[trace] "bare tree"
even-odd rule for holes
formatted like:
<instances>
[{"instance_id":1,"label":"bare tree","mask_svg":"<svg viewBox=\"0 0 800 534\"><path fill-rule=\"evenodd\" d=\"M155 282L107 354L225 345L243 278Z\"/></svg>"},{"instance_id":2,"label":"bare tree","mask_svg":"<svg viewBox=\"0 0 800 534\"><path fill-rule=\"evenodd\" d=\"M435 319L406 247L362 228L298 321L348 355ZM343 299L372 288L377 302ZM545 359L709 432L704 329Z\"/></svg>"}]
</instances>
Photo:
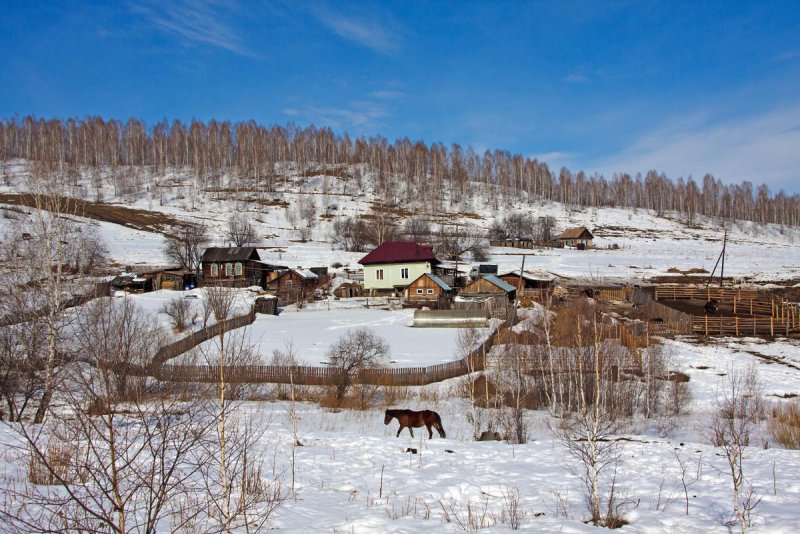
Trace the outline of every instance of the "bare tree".
<instances>
[{"instance_id":1,"label":"bare tree","mask_svg":"<svg viewBox=\"0 0 800 534\"><path fill-rule=\"evenodd\" d=\"M751 526L753 511L760 501L756 496L751 485L747 482L744 472L744 457L746 448L750 443L751 435L764 415L764 407L763 394L756 369L751 366L745 372L731 368L727 374L726 381L716 396L716 405L709 429L709 437L713 445L721 448L726 462L733 489L733 516L731 523L738 522L743 533Z\"/></svg>"},{"instance_id":2,"label":"bare tree","mask_svg":"<svg viewBox=\"0 0 800 534\"><path fill-rule=\"evenodd\" d=\"M403 234L406 239L417 242L424 242L430 238L431 230L430 225L427 220L420 217L412 217L405 220L403 227Z\"/></svg>"},{"instance_id":3,"label":"bare tree","mask_svg":"<svg viewBox=\"0 0 800 534\"><path fill-rule=\"evenodd\" d=\"M238 416L237 404L231 400L243 397L243 390L240 384L231 383L227 374L236 367L252 365L259 361L249 344L246 332L226 333L228 320L233 310L238 294L233 288L214 286L205 289L205 304L222 328L219 335L209 347L200 351L207 364L217 369L217 402L213 409L215 424L213 437L204 443L210 459L201 468L210 502L210 513L220 531L229 532L241 526L247 531L260 529L282 500L279 479L266 481L263 475L263 453L257 450L256 446L267 428L254 420L246 420Z\"/></svg>"},{"instance_id":4,"label":"bare tree","mask_svg":"<svg viewBox=\"0 0 800 534\"><path fill-rule=\"evenodd\" d=\"M65 378L58 396L67 409L54 411L43 425L27 423L13 427L27 447L21 462L29 466L28 479L31 483L22 491L10 486L3 487L5 505L0 514L10 531L67 531L154 532L166 521L179 526L204 512L203 495L189 480L204 461L199 443L209 424L198 403L187 405L168 393L144 401L139 388L135 392L128 389L128 377L155 349L160 330L157 324L127 301L119 302L102 300L94 302L76 329L77 348L85 357L64 367Z\"/></svg>"},{"instance_id":5,"label":"bare tree","mask_svg":"<svg viewBox=\"0 0 800 534\"><path fill-rule=\"evenodd\" d=\"M164 250L165 255L169 260L178 264L181 268L191 271L199 272L201 258L205 248L209 241L206 227L202 224L187 224L173 228L173 234L165 237Z\"/></svg>"},{"instance_id":6,"label":"bare tree","mask_svg":"<svg viewBox=\"0 0 800 534\"><path fill-rule=\"evenodd\" d=\"M331 367L339 371L340 375L336 384L336 400L340 402L346 395L355 377L361 370L380 367L388 363L389 347L387 343L368 328L350 330L344 334L328 349L327 356Z\"/></svg>"},{"instance_id":7,"label":"bare tree","mask_svg":"<svg viewBox=\"0 0 800 534\"><path fill-rule=\"evenodd\" d=\"M346 250L356 252L363 252L366 248L369 241L369 231L368 226L363 220L349 217L345 217L334 221L332 236L333 241L341 246Z\"/></svg>"},{"instance_id":8,"label":"bare tree","mask_svg":"<svg viewBox=\"0 0 800 534\"><path fill-rule=\"evenodd\" d=\"M241 247L247 244L251 244L257 242L257 236L253 226L245 215L241 213L233 213L229 219L226 234L227 239L237 247Z\"/></svg>"},{"instance_id":9,"label":"bare tree","mask_svg":"<svg viewBox=\"0 0 800 534\"><path fill-rule=\"evenodd\" d=\"M473 261L484 261L488 258L487 243L480 230L473 227L457 225L450 227L443 224L435 238L435 242L434 247L437 253L442 255L447 258L456 260L461 258L465 253L471 253Z\"/></svg>"},{"instance_id":10,"label":"bare tree","mask_svg":"<svg viewBox=\"0 0 800 534\"><path fill-rule=\"evenodd\" d=\"M613 412L608 385L611 378L609 362L605 354L597 321L593 321L593 328L589 333L591 344L586 343L584 322L579 316L575 324L576 346L570 359L576 363L576 368L570 373L577 400L577 406L554 432L557 437L566 447L570 455L576 461L567 464L567 469L580 479L583 484L592 523L613 528L619 526L627 501L620 502L616 490L616 468L620 455L620 445L613 438L621 429L620 421ZM604 496L601 488L603 478L608 476L609 469L612 473L611 489Z\"/></svg>"}]
</instances>

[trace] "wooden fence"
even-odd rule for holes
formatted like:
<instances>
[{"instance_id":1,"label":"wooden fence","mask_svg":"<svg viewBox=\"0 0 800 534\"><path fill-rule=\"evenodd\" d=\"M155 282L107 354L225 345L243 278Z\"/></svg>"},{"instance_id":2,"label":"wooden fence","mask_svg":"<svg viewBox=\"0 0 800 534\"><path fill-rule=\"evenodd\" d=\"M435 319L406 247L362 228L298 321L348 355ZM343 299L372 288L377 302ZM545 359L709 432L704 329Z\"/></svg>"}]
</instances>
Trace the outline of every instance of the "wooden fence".
<instances>
[{"instance_id":1,"label":"wooden fence","mask_svg":"<svg viewBox=\"0 0 800 534\"><path fill-rule=\"evenodd\" d=\"M634 305L644 314L648 321L649 335L665 335L688 334L692 333L692 323L693 317L689 314L676 310L657 302L647 293L637 288L633 292L631 299Z\"/></svg>"},{"instance_id":2,"label":"wooden fence","mask_svg":"<svg viewBox=\"0 0 800 534\"><path fill-rule=\"evenodd\" d=\"M455 361L424 367L363 369L350 378L353 384L362 384L396 386L421 386L454 378L485 369L486 355L495 343L501 329L499 328L466 357ZM253 365L249 366L226 366L224 373L226 381L230 383L273 383L303 385L334 385L340 382L343 377L343 370L331 367ZM219 366L159 365L150 369L148 374L162 381L213 383L219 381Z\"/></svg>"},{"instance_id":3,"label":"wooden fence","mask_svg":"<svg viewBox=\"0 0 800 534\"><path fill-rule=\"evenodd\" d=\"M190 350L196 346L217 336L226 331L243 327L252 324L255 319L255 310L253 306L246 315L234 317L221 323L215 323L189 335L173 343L164 346L159 349L153 359L152 366L157 367L169 360L178 356Z\"/></svg>"},{"instance_id":4,"label":"wooden fence","mask_svg":"<svg viewBox=\"0 0 800 534\"><path fill-rule=\"evenodd\" d=\"M729 302L747 300L757 300L761 297L761 293L757 290L753 289L740 289L713 287L684 286L680 285L662 285L655 288L655 300L707 300L715 299L721 302Z\"/></svg>"},{"instance_id":5,"label":"wooden fence","mask_svg":"<svg viewBox=\"0 0 800 534\"><path fill-rule=\"evenodd\" d=\"M699 316L692 319L692 333L701 334L706 336L715 335L724 335L747 336L751 335L788 336L800 331L795 317L782 319L773 317L731 317L709 316Z\"/></svg>"},{"instance_id":6,"label":"wooden fence","mask_svg":"<svg viewBox=\"0 0 800 534\"><path fill-rule=\"evenodd\" d=\"M101 297L108 297L111 292L111 286L110 282L100 282L93 285L91 290L81 295L74 295L65 300L61 304L60 309L63 310L83 305L94 299ZM0 327L4 327L18 324L30 321L47 315L48 311L48 307L43 307L38 309L20 314L10 315L6 317L0 318Z\"/></svg>"}]
</instances>

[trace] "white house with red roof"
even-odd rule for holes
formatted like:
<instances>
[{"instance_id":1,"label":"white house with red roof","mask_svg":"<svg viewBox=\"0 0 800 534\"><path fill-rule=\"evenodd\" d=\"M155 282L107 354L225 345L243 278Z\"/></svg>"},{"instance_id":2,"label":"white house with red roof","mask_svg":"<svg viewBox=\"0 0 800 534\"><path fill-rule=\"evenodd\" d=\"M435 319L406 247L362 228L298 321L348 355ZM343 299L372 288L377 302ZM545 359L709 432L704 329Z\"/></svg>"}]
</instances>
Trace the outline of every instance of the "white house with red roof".
<instances>
[{"instance_id":1,"label":"white house with red roof","mask_svg":"<svg viewBox=\"0 0 800 534\"><path fill-rule=\"evenodd\" d=\"M358 262L364 267L364 289L384 293L391 291L402 293L409 284L423 274L432 272L434 266L440 263L435 257L431 246L421 245L411 241L397 241L393 242L386 242L380 245L364 257Z\"/></svg>"}]
</instances>

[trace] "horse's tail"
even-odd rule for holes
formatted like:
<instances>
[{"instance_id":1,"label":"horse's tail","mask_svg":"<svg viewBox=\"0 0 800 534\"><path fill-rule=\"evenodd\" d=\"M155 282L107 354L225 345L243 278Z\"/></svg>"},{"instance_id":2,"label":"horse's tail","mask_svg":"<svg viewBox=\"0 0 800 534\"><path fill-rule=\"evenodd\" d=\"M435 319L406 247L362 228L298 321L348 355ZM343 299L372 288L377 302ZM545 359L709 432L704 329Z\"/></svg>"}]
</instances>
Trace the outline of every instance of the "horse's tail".
<instances>
[{"instance_id":1,"label":"horse's tail","mask_svg":"<svg viewBox=\"0 0 800 534\"><path fill-rule=\"evenodd\" d=\"M435 423L435 427L440 434L441 438L446 438L446 433L442 425L442 422L440 417L438 413L434 412Z\"/></svg>"}]
</instances>

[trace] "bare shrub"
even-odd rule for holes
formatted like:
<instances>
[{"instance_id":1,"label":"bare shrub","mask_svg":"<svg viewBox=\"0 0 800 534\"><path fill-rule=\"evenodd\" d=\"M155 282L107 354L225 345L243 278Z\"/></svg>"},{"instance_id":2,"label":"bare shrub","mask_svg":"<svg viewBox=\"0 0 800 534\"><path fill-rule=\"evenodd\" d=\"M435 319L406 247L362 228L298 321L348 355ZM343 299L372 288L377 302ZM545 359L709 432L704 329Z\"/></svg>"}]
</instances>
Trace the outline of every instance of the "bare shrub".
<instances>
[{"instance_id":1,"label":"bare shrub","mask_svg":"<svg viewBox=\"0 0 800 534\"><path fill-rule=\"evenodd\" d=\"M162 307L161 312L168 316L170 318L172 325L176 332L184 332L188 326L190 319L191 304L188 300L180 298L173 299Z\"/></svg>"},{"instance_id":2,"label":"bare shrub","mask_svg":"<svg viewBox=\"0 0 800 534\"><path fill-rule=\"evenodd\" d=\"M800 449L800 405L796 402L792 402L788 404L774 408L768 422L768 426L770 434L775 441L788 449Z\"/></svg>"}]
</instances>

